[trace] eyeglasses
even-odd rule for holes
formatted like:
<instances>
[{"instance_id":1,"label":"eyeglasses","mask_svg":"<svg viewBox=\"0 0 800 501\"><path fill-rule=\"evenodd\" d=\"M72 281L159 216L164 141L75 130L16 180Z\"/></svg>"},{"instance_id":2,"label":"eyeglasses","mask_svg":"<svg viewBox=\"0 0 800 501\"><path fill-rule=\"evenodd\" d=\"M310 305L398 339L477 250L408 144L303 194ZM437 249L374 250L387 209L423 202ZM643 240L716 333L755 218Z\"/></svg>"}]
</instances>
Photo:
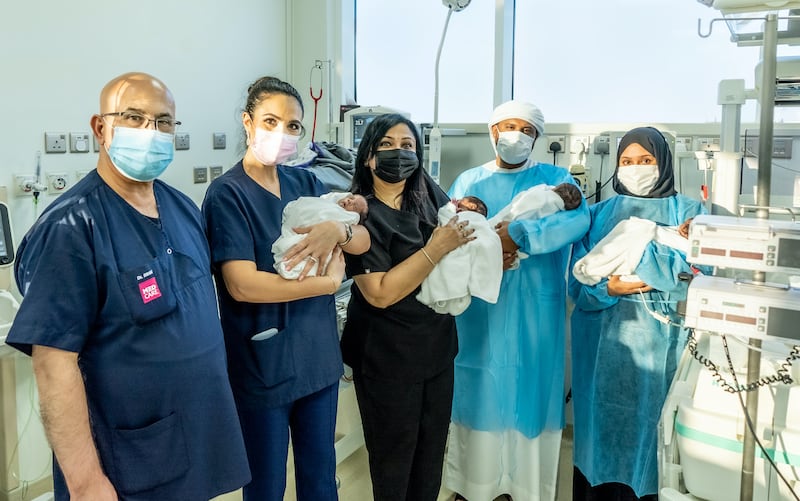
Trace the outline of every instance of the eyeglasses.
<instances>
[{"instance_id":1,"label":"eyeglasses","mask_svg":"<svg viewBox=\"0 0 800 501\"><path fill-rule=\"evenodd\" d=\"M176 128L181 122L168 117L161 117L153 119L136 112L124 111L126 112L112 112L99 115L102 117L110 116L119 117L119 122L125 126L133 128L145 128L149 127L152 121L155 125L156 129L161 132L170 133L174 132Z\"/></svg>"}]
</instances>

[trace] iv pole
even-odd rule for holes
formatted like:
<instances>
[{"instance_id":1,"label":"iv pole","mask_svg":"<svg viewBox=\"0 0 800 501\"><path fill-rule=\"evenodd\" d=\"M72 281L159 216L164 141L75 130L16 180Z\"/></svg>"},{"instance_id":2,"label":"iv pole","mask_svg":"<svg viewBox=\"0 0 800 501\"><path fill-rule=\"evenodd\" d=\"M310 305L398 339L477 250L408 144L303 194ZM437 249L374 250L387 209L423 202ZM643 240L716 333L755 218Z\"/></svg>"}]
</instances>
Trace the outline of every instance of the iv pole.
<instances>
[{"instance_id":1,"label":"iv pole","mask_svg":"<svg viewBox=\"0 0 800 501\"><path fill-rule=\"evenodd\" d=\"M759 133L759 149L756 205L762 207L756 210L756 218L766 220L769 216L773 139L774 108L776 88L777 44L777 14L769 13L765 19L762 58L762 79L759 97L760 112ZM759 392L755 390L746 393L746 412L750 417L753 429L748 431L748 424L745 423L740 493L740 501L752 501L754 489L755 449L755 439ZM749 341L747 385L759 379L761 362L761 340L753 338ZM754 282L763 284L766 280L765 272L754 272Z\"/></svg>"}]
</instances>

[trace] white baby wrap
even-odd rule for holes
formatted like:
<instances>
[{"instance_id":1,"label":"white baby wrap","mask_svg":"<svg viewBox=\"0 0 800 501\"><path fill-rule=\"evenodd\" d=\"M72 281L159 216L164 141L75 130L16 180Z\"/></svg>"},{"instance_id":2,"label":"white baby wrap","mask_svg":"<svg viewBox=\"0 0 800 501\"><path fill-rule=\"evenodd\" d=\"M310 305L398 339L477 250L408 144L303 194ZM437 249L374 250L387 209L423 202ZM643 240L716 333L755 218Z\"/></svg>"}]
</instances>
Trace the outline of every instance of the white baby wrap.
<instances>
[{"instance_id":1,"label":"white baby wrap","mask_svg":"<svg viewBox=\"0 0 800 501\"><path fill-rule=\"evenodd\" d=\"M551 189L554 187L544 184L539 184L517 194L509 204L488 220L492 227L501 222L508 222L523 219L539 219L564 209L564 202L560 196Z\"/></svg>"},{"instance_id":2,"label":"white baby wrap","mask_svg":"<svg viewBox=\"0 0 800 501\"><path fill-rule=\"evenodd\" d=\"M497 303L502 275L502 250L499 237L483 215L474 212L464 211L458 213L459 221L469 221L469 227L475 230L473 234L476 238L445 255L421 284L421 290L417 297L420 302L429 306L438 313L456 315L462 313L470 305L472 295L490 303ZM438 215L439 223L444 226L456 213L455 205L451 202L440 208Z\"/></svg>"},{"instance_id":3,"label":"white baby wrap","mask_svg":"<svg viewBox=\"0 0 800 501\"><path fill-rule=\"evenodd\" d=\"M539 219L564 209L564 200L552 190L553 186L538 184L517 194L510 203L488 220L491 228L502 222L509 222L522 219ZM518 249L516 259L509 269L517 269L519 265L519 259L525 259L530 256Z\"/></svg>"},{"instance_id":4,"label":"white baby wrap","mask_svg":"<svg viewBox=\"0 0 800 501\"><path fill-rule=\"evenodd\" d=\"M575 263L573 274L578 281L586 285L595 285L605 278L614 275L621 275L621 280L631 282L640 281L634 272L640 261L647 245L653 240L686 253L688 252L688 240L679 235L676 228L660 226L649 220L632 217L618 223L610 233L600 240L596 246L587 254Z\"/></svg>"},{"instance_id":5,"label":"white baby wrap","mask_svg":"<svg viewBox=\"0 0 800 501\"><path fill-rule=\"evenodd\" d=\"M307 263L308 257L288 270L283 259L286 252L294 245L301 241L307 235L296 233L293 228L313 225L326 221L336 221L348 224L358 224L361 216L357 213L348 211L337 204L339 200L351 194L349 193L336 193L332 192L318 197L301 197L287 204L283 211L281 235L272 245L272 250L274 257L274 267L283 278L296 280ZM330 259L330 255L320 263L316 262L307 276L316 276L321 263L324 267Z\"/></svg>"}]
</instances>

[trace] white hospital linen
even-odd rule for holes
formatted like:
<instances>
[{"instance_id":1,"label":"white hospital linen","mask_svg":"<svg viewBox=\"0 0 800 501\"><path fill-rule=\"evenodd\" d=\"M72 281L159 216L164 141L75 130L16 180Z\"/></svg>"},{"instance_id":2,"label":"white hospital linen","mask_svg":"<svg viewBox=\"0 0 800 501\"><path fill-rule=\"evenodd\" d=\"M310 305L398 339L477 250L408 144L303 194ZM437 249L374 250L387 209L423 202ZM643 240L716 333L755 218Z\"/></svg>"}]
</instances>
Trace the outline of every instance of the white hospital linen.
<instances>
[{"instance_id":1,"label":"white hospital linen","mask_svg":"<svg viewBox=\"0 0 800 501\"><path fill-rule=\"evenodd\" d=\"M308 261L307 257L289 270L282 258L289 249L307 236L296 233L293 228L313 225L326 221L336 221L348 224L358 224L361 216L355 212L347 211L336 203L341 199L351 194L349 193L336 193L332 192L318 197L301 197L287 204L283 212L282 220L281 235L272 245L272 250L274 257L274 267L283 278L290 279L297 279ZM323 269L330 259L330 255L321 263L316 262L307 276L316 276L321 264Z\"/></svg>"},{"instance_id":2,"label":"white hospital linen","mask_svg":"<svg viewBox=\"0 0 800 501\"><path fill-rule=\"evenodd\" d=\"M459 221L469 221L469 227L474 229L475 239L450 252L443 257L421 284L421 290L417 297L420 302L429 306L438 313L456 315L462 313L469 305L473 296L490 303L496 303L502 278L502 249L499 237L483 215L475 212L463 211L458 213ZM438 215L439 223L445 225L456 213L455 205L451 202L440 208Z\"/></svg>"},{"instance_id":3,"label":"white hospital linen","mask_svg":"<svg viewBox=\"0 0 800 501\"><path fill-rule=\"evenodd\" d=\"M685 254L688 250L688 240L678 234L677 228L661 226L652 221L635 217L631 217L618 223L611 232L607 235L587 254L575 263L573 274L578 281L586 285L594 285L612 275L620 275L622 281L631 282L637 282L641 280L633 273L640 261L647 245L653 240L681 251Z\"/></svg>"}]
</instances>

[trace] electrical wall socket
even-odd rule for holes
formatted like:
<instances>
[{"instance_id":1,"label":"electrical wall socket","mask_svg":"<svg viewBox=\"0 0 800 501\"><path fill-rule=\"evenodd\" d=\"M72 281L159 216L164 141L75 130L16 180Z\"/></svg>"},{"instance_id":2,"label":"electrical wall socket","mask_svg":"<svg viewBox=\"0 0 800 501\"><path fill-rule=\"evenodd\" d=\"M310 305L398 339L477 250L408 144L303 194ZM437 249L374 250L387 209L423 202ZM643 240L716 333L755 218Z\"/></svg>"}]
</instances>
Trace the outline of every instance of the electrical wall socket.
<instances>
[{"instance_id":1,"label":"electrical wall socket","mask_svg":"<svg viewBox=\"0 0 800 501\"><path fill-rule=\"evenodd\" d=\"M553 153L565 153L565 136L548 136L546 141L548 152Z\"/></svg>"},{"instance_id":2,"label":"electrical wall socket","mask_svg":"<svg viewBox=\"0 0 800 501\"><path fill-rule=\"evenodd\" d=\"M76 171L75 172L75 182L79 181L89 173L91 171L85 170L78 170Z\"/></svg>"},{"instance_id":3,"label":"electrical wall socket","mask_svg":"<svg viewBox=\"0 0 800 501\"><path fill-rule=\"evenodd\" d=\"M720 137L698 137L696 140L696 145L694 151L720 151Z\"/></svg>"},{"instance_id":4,"label":"electrical wall socket","mask_svg":"<svg viewBox=\"0 0 800 501\"><path fill-rule=\"evenodd\" d=\"M65 191L68 186L67 173L48 173L46 177L47 181L48 193L52 195L57 195Z\"/></svg>"},{"instance_id":5,"label":"electrical wall socket","mask_svg":"<svg viewBox=\"0 0 800 501\"><path fill-rule=\"evenodd\" d=\"M570 136L570 153L576 154L580 154L584 153L588 151L589 140L589 136Z\"/></svg>"},{"instance_id":6,"label":"electrical wall socket","mask_svg":"<svg viewBox=\"0 0 800 501\"><path fill-rule=\"evenodd\" d=\"M75 153L88 153L90 149L90 138L88 133L76 133L72 132L74 133L70 133L70 152Z\"/></svg>"},{"instance_id":7,"label":"electrical wall socket","mask_svg":"<svg viewBox=\"0 0 800 501\"><path fill-rule=\"evenodd\" d=\"M190 150L190 138L189 133L175 133L175 150Z\"/></svg>"},{"instance_id":8,"label":"electrical wall socket","mask_svg":"<svg viewBox=\"0 0 800 501\"><path fill-rule=\"evenodd\" d=\"M222 132L214 132L213 135L213 149L226 149L226 134Z\"/></svg>"},{"instance_id":9,"label":"electrical wall socket","mask_svg":"<svg viewBox=\"0 0 800 501\"><path fill-rule=\"evenodd\" d=\"M45 133L45 153L66 153L67 149L67 142L66 133Z\"/></svg>"},{"instance_id":10,"label":"electrical wall socket","mask_svg":"<svg viewBox=\"0 0 800 501\"><path fill-rule=\"evenodd\" d=\"M223 172L223 166L219 165L215 166L210 166L210 180L212 181L217 178L221 176Z\"/></svg>"},{"instance_id":11,"label":"electrical wall socket","mask_svg":"<svg viewBox=\"0 0 800 501\"><path fill-rule=\"evenodd\" d=\"M208 167L194 167L193 172L193 180L194 184L200 184L208 182Z\"/></svg>"},{"instance_id":12,"label":"electrical wall socket","mask_svg":"<svg viewBox=\"0 0 800 501\"><path fill-rule=\"evenodd\" d=\"M599 135L594 140L594 154L605 155L609 154L609 150L610 138L608 135Z\"/></svg>"}]
</instances>

